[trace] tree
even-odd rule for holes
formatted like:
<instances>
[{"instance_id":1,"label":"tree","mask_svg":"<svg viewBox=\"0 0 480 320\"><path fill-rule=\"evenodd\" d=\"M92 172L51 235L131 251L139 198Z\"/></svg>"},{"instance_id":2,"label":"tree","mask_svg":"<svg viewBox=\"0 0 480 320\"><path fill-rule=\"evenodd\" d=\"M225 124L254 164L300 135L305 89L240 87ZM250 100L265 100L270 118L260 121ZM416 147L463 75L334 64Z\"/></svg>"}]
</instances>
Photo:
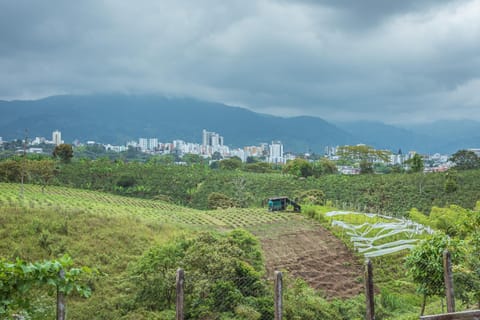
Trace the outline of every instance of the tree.
<instances>
[{"instance_id":1,"label":"tree","mask_svg":"<svg viewBox=\"0 0 480 320\"><path fill-rule=\"evenodd\" d=\"M417 283L417 291L423 295L423 299L421 311L421 315L424 314L427 297L434 296L439 296L444 294L444 289L443 250L448 249L452 255L452 261L458 261L460 258L460 251L454 249L462 247L460 241L452 239L444 234L439 232L424 240L412 250L406 259L406 265L409 274L413 277L413 281Z\"/></svg>"},{"instance_id":2,"label":"tree","mask_svg":"<svg viewBox=\"0 0 480 320\"><path fill-rule=\"evenodd\" d=\"M135 178L131 175L124 175L120 176L116 183L117 186L123 188L129 188L135 186L137 182Z\"/></svg>"},{"instance_id":3,"label":"tree","mask_svg":"<svg viewBox=\"0 0 480 320\"><path fill-rule=\"evenodd\" d=\"M254 163L249 163L245 164L244 169L244 171L250 172L261 173L271 172L273 171L270 164L265 162L256 162Z\"/></svg>"},{"instance_id":4,"label":"tree","mask_svg":"<svg viewBox=\"0 0 480 320\"><path fill-rule=\"evenodd\" d=\"M299 200L297 201L303 204L318 205L324 205L326 200L324 192L318 189L309 189L311 190L301 191L297 193L295 198Z\"/></svg>"},{"instance_id":5,"label":"tree","mask_svg":"<svg viewBox=\"0 0 480 320\"><path fill-rule=\"evenodd\" d=\"M450 171L446 173L445 190L446 193L451 193L455 192L458 188L458 184L456 175L454 171Z\"/></svg>"},{"instance_id":6,"label":"tree","mask_svg":"<svg viewBox=\"0 0 480 320\"><path fill-rule=\"evenodd\" d=\"M455 168L459 170L463 170L476 169L480 168L480 159L473 151L467 150L459 150L450 157L449 160L455 164Z\"/></svg>"},{"instance_id":7,"label":"tree","mask_svg":"<svg viewBox=\"0 0 480 320\"><path fill-rule=\"evenodd\" d=\"M204 158L201 156L197 154L192 154L188 153L184 155L183 154L182 160L188 164L190 165L195 164L200 164L204 163Z\"/></svg>"},{"instance_id":8,"label":"tree","mask_svg":"<svg viewBox=\"0 0 480 320\"><path fill-rule=\"evenodd\" d=\"M410 166L410 170L413 172L423 172L424 166L423 160L421 156L420 155L416 153L413 157L405 162L407 164Z\"/></svg>"},{"instance_id":9,"label":"tree","mask_svg":"<svg viewBox=\"0 0 480 320\"><path fill-rule=\"evenodd\" d=\"M220 161L219 164L220 169L233 170L238 169L242 167L242 161L240 158L236 157L231 157L233 158L225 159Z\"/></svg>"},{"instance_id":10,"label":"tree","mask_svg":"<svg viewBox=\"0 0 480 320\"><path fill-rule=\"evenodd\" d=\"M316 178L322 175L330 174L334 174L338 172L338 170L334 162L324 157L319 160L320 161L315 161L313 164L313 174Z\"/></svg>"},{"instance_id":11,"label":"tree","mask_svg":"<svg viewBox=\"0 0 480 320\"><path fill-rule=\"evenodd\" d=\"M223 159L223 157L220 152L216 151L212 154L212 160L219 160Z\"/></svg>"},{"instance_id":12,"label":"tree","mask_svg":"<svg viewBox=\"0 0 480 320\"><path fill-rule=\"evenodd\" d=\"M387 162L391 153L390 151L382 150L377 150L370 146L361 144L362 145L350 146L342 146L337 149L337 153L342 161L346 162L346 163L350 162L359 163L360 165L361 173L373 173L373 162L380 161Z\"/></svg>"},{"instance_id":13,"label":"tree","mask_svg":"<svg viewBox=\"0 0 480 320\"><path fill-rule=\"evenodd\" d=\"M363 174L370 174L374 173L373 164L373 163L366 160L361 160L359 165L360 167L360 173Z\"/></svg>"},{"instance_id":14,"label":"tree","mask_svg":"<svg viewBox=\"0 0 480 320\"><path fill-rule=\"evenodd\" d=\"M58 172L55 166L55 161L46 159L45 160L29 161L27 166L30 177L33 181L41 184L42 188L42 192L44 192L45 188L56 175Z\"/></svg>"},{"instance_id":15,"label":"tree","mask_svg":"<svg viewBox=\"0 0 480 320\"><path fill-rule=\"evenodd\" d=\"M288 163L283 167L283 172L286 173L294 175L298 177L305 177L312 176L313 174L313 168L312 164L308 161L304 159L300 158L296 158L296 159L286 162Z\"/></svg>"},{"instance_id":16,"label":"tree","mask_svg":"<svg viewBox=\"0 0 480 320\"><path fill-rule=\"evenodd\" d=\"M69 163L73 157L73 149L71 145L69 144L61 144L57 146L56 146L53 152L53 156L54 158L58 158L64 163Z\"/></svg>"},{"instance_id":17,"label":"tree","mask_svg":"<svg viewBox=\"0 0 480 320\"><path fill-rule=\"evenodd\" d=\"M10 160L1 161L0 164L0 181L5 182L19 182L20 178L22 174L22 167L21 163L17 160L12 159L12 160L8 159Z\"/></svg>"},{"instance_id":18,"label":"tree","mask_svg":"<svg viewBox=\"0 0 480 320\"><path fill-rule=\"evenodd\" d=\"M398 164L394 164L396 165L391 166L391 173L403 173L405 171L402 165Z\"/></svg>"},{"instance_id":19,"label":"tree","mask_svg":"<svg viewBox=\"0 0 480 320\"><path fill-rule=\"evenodd\" d=\"M236 204L241 207L244 208L248 207L249 203L253 201L253 195L249 192L248 191L247 182L245 178L241 176L237 177L232 180L232 185L234 189L234 196Z\"/></svg>"}]
</instances>

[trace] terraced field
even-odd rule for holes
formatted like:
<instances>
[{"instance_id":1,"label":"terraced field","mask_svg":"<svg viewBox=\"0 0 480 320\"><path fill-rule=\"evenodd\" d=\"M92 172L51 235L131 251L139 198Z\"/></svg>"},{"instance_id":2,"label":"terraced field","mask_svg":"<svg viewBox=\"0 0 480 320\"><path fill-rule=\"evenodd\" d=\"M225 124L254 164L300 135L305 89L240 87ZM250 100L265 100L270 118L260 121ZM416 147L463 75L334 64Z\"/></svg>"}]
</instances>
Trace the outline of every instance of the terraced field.
<instances>
[{"instance_id":1,"label":"terraced field","mask_svg":"<svg viewBox=\"0 0 480 320\"><path fill-rule=\"evenodd\" d=\"M51 186L42 191L41 187L36 185L25 185L23 199L20 195L20 185L0 183L0 207L16 207L25 209L32 208L51 208L57 210L80 210L102 215L126 215L168 223L198 226L210 226L224 228L248 227L260 224L268 224L290 220L292 213L265 214L265 209L240 209L236 208L219 210L203 211L184 207L160 201L125 197L98 192Z\"/></svg>"}]
</instances>

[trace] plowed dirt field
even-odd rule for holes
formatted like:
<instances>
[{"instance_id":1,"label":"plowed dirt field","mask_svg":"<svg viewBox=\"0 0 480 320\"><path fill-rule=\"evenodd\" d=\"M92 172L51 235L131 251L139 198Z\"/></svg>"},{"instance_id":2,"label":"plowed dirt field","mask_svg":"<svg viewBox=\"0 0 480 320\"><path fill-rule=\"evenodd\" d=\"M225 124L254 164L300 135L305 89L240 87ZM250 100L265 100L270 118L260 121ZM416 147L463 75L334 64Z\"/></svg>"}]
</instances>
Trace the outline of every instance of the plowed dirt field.
<instances>
[{"instance_id":1,"label":"plowed dirt field","mask_svg":"<svg viewBox=\"0 0 480 320\"><path fill-rule=\"evenodd\" d=\"M324 293L324 297L331 298L337 297L344 298L353 297L363 292L363 268L360 261L354 255L340 240L320 225L308 220L299 217L283 224L275 224L263 229L251 230L260 238L266 262L268 276L272 277L275 270L286 270L291 276L303 278L314 288Z\"/></svg>"}]
</instances>

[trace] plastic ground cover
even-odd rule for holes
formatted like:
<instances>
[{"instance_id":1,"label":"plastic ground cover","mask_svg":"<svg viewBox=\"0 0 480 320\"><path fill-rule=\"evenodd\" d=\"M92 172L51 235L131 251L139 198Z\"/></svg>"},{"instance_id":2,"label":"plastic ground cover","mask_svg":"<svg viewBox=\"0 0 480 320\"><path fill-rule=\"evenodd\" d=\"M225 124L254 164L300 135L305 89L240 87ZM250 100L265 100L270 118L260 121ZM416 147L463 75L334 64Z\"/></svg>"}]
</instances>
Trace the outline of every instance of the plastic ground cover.
<instances>
[{"instance_id":1,"label":"plastic ground cover","mask_svg":"<svg viewBox=\"0 0 480 320\"><path fill-rule=\"evenodd\" d=\"M420 239L420 235L427 234L431 234L434 232L431 228L404 218L399 218L371 213L363 213L348 211L333 211L326 213L326 217L332 217L346 215L362 215L371 218L380 218L385 221L372 223L366 222L359 224L348 223L344 221L333 219L331 224L343 228L358 252L363 253L366 258L381 256L398 252L404 250L411 250Z\"/></svg>"}]
</instances>

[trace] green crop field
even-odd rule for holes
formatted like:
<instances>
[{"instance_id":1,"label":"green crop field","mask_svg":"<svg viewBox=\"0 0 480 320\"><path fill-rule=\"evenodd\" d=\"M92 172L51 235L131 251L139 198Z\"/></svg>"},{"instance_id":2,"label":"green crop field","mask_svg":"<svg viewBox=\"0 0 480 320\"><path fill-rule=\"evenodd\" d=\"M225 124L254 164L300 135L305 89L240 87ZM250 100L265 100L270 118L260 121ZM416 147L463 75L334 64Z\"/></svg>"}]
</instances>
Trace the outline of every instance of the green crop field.
<instances>
[{"instance_id":1,"label":"green crop field","mask_svg":"<svg viewBox=\"0 0 480 320\"><path fill-rule=\"evenodd\" d=\"M237 208L203 211L179 206L161 201L126 197L99 192L61 187L50 186L43 192L40 186L28 184L24 185L23 198L21 196L21 184L0 183L0 207L9 207L27 209L42 209L55 208L59 210L79 210L94 214L122 216L132 216L166 223L197 226L208 226L226 228L246 227L283 221L287 221L292 218L292 213L268 213L266 209L245 209Z\"/></svg>"}]
</instances>

